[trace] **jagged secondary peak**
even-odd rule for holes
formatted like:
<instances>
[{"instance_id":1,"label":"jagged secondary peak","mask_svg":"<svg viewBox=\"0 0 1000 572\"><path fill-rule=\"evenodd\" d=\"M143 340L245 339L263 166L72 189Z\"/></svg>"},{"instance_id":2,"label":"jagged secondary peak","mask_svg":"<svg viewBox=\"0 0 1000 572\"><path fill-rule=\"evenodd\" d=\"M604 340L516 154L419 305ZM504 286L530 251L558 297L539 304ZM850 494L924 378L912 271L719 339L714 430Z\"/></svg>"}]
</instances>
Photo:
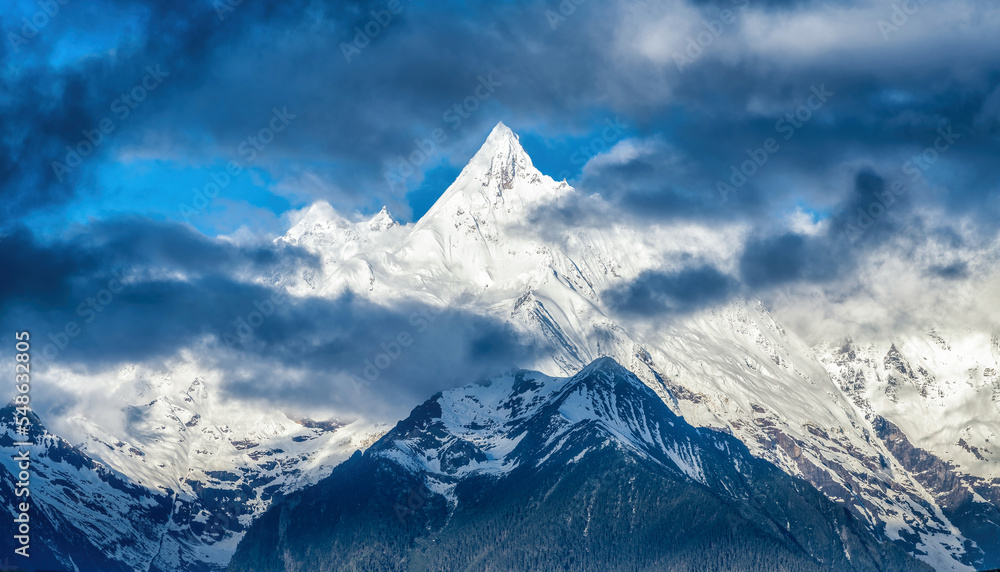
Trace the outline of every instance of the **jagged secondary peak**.
<instances>
[{"instance_id":1,"label":"jagged secondary peak","mask_svg":"<svg viewBox=\"0 0 1000 572\"><path fill-rule=\"evenodd\" d=\"M393 217L386 206L383 206L381 210L369 220L368 225L372 231L381 231L399 225L399 224Z\"/></svg>"},{"instance_id":2,"label":"jagged secondary peak","mask_svg":"<svg viewBox=\"0 0 1000 572\"><path fill-rule=\"evenodd\" d=\"M359 252L360 244L379 239L384 232L400 225L393 218L385 206L371 218L352 221L335 210L331 205L324 201L318 201L305 210L292 228L284 236L275 240L302 246L326 256L331 256L340 262Z\"/></svg>"},{"instance_id":3,"label":"jagged secondary peak","mask_svg":"<svg viewBox=\"0 0 1000 572\"><path fill-rule=\"evenodd\" d=\"M310 233L335 228L345 228L349 225L349 221L341 215L326 201L317 201L308 207L299 217L285 235L286 239L292 238L297 239Z\"/></svg>"}]
</instances>

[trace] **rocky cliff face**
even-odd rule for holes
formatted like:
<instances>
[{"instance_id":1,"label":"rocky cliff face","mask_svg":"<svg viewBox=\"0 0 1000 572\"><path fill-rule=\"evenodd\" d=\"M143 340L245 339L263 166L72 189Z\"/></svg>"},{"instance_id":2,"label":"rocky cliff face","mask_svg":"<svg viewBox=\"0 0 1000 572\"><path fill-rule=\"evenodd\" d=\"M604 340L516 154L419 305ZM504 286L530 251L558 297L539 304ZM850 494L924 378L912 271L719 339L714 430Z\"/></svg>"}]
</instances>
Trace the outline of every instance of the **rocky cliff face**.
<instances>
[{"instance_id":1,"label":"rocky cliff face","mask_svg":"<svg viewBox=\"0 0 1000 572\"><path fill-rule=\"evenodd\" d=\"M958 528L966 539L967 562L979 569L1000 567L1000 454L996 445L1000 429L1000 410L996 406L996 356L993 348L995 336L986 337L973 332L943 332L930 330L920 335L900 338L887 344L849 340L838 348L822 347L819 352L835 381L865 414L873 429L873 437L879 439L893 457L932 498L944 517Z\"/></svg>"}]
</instances>

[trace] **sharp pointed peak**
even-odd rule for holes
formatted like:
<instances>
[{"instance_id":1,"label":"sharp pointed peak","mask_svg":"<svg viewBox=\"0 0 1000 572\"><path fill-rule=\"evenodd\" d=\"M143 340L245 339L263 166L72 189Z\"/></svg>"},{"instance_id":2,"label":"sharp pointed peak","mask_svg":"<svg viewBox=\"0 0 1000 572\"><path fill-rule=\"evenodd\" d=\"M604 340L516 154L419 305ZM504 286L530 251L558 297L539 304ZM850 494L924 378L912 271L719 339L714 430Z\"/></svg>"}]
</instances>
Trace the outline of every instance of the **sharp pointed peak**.
<instances>
[{"instance_id":1,"label":"sharp pointed peak","mask_svg":"<svg viewBox=\"0 0 1000 572\"><path fill-rule=\"evenodd\" d=\"M500 120L492 130L479 150L476 154L477 157L481 156L492 157L498 155L508 156L523 155L527 158L527 155L520 143L519 136Z\"/></svg>"},{"instance_id":2,"label":"sharp pointed peak","mask_svg":"<svg viewBox=\"0 0 1000 572\"><path fill-rule=\"evenodd\" d=\"M509 188L515 177L528 176L538 174L533 165L531 159L521 145L519 140L519 136L515 133L501 121L493 129L481 147L466 167L464 172L486 181L495 181L501 188Z\"/></svg>"},{"instance_id":3,"label":"sharp pointed peak","mask_svg":"<svg viewBox=\"0 0 1000 572\"><path fill-rule=\"evenodd\" d=\"M519 141L519 136L510 129L503 121L499 121L494 127L487 139L488 141L492 138L512 138L516 141Z\"/></svg>"},{"instance_id":4,"label":"sharp pointed peak","mask_svg":"<svg viewBox=\"0 0 1000 572\"><path fill-rule=\"evenodd\" d=\"M521 145L518 136L501 120L494 127L485 141L456 179L420 220L431 220L449 204L457 207L449 210L450 216L458 211L471 212L472 208L478 209L484 204L497 212L504 211L506 217L516 217L521 215L510 214L524 205L552 198L565 192L570 187L557 184L537 170L530 157Z\"/></svg>"}]
</instances>

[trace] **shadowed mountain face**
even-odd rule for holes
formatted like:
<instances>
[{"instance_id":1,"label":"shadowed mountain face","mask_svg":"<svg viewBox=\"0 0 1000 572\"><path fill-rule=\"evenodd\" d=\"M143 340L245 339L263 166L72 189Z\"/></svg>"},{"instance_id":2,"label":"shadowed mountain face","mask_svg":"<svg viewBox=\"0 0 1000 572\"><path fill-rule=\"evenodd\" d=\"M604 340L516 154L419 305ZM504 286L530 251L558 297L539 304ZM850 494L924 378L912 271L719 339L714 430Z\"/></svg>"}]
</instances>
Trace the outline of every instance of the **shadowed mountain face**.
<instances>
[{"instance_id":1,"label":"shadowed mountain face","mask_svg":"<svg viewBox=\"0 0 1000 572\"><path fill-rule=\"evenodd\" d=\"M865 525L803 480L790 477L771 464L753 457L739 441L720 432L693 427L674 414L652 390L614 361L604 357L571 378L552 378L528 370L439 394L420 406L363 454L357 453L316 486L302 490L275 505L248 530L229 567L232 572L352 570L930 570L893 545L880 543Z\"/></svg>"}]
</instances>

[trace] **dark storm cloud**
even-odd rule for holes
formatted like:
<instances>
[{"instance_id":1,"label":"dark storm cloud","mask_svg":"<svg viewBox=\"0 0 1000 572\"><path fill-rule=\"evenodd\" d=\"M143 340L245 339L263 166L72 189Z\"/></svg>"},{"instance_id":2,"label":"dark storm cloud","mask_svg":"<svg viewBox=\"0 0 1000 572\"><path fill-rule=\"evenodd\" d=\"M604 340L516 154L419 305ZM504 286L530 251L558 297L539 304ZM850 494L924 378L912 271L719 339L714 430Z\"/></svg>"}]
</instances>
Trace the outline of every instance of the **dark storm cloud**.
<instances>
[{"instance_id":1,"label":"dark storm cloud","mask_svg":"<svg viewBox=\"0 0 1000 572\"><path fill-rule=\"evenodd\" d=\"M975 26L964 34L941 33L934 41L920 38L938 33L914 28L923 24L918 17L911 18L909 34L882 39L876 23L892 11L869 2L755 2L738 23L727 27L679 74L669 55L683 51L685 41L707 30L697 24L691 32L681 32L678 45L655 49L664 62L657 74L669 77L669 86L657 110L642 106L647 94L639 94L621 112L647 137L657 137L663 144L627 161L593 165L577 182L578 186L612 197L631 212L642 216L759 219L798 201L829 208L846 199L850 187L841 186L836 196L826 181L859 159L880 166L888 177L904 176L897 171L907 159L933 145L940 129L951 129L962 137L929 173L952 189L948 196L924 196L924 200L990 221L982 206L996 206L996 181L1000 176L1000 166L989 158L997 154L998 83L1000 59L982 49L994 43L989 25ZM718 182L729 184L733 166L740 167L770 137L781 147L720 206ZM838 39L828 47L814 48L807 21L795 21L797 15L813 16ZM701 15L711 21L728 2L698 2ZM768 50L765 46L777 36L798 44L798 48ZM843 7L857 8L850 27L838 21ZM810 100L817 88L833 93L824 101ZM742 26L752 13L757 18L754 29ZM769 36L756 30L780 22ZM919 16L932 20L938 16L925 9ZM676 152L683 152L682 164L676 162Z\"/></svg>"},{"instance_id":2,"label":"dark storm cloud","mask_svg":"<svg viewBox=\"0 0 1000 572\"><path fill-rule=\"evenodd\" d=\"M5 237L4 267L20 270L4 274L0 287L3 327L13 330L30 323L41 375L55 365L97 373L121 363L165 363L189 348L203 357L203 365L227 371L227 390L243 397L297 405L336 407L356 413L374 408L409 407L427 395L456 384L525 364L545 350L541 347L528 345L504 324L457 309L442 310L415 302L383 307L347 293L333 299L292 297L276 282L279 276L315 270L317 260L295 247L245 247L205 237L185 226L134 219L100 222L55 244L40 242L24 230Z\"/></svg>"},{"instance_id":3,"label":"dark storm cloud","mask_svg":"<svg viewBox=\"0 0 1000 572\"><path fill-rule=\"evenodd\" d=\"M935 94L920 88L908 95L915 100L905 105L886 99L891 89L873 81L820 81L815 74L798 79L799 87L784 93L761 90L757 78L716 67L699 82L683 83L692 90L684 97L694 101L712 101L711 109L696 103L684 109L683 121L663 121L648 131L668 134L655 137L656 144L644 145L641 152L618 161L593 162L576 184L584 190L598 192L637 216L653 218L680 218L757 220L802 202L829 209L850 198L850 186L834 188L829 184L845 167L861 159L879 165L889 178L902 180L912 189L925 181L912 179L902 168L914 157L933 147L943 131L957 138L923 175L947 186L951 193L922 196L922 200L981 218L987 224L992 218L981 208L996 202L996 181L1000 176L1000 164L989 159L999 151L995 135L987 130L972 128L984 95L956 85L951 92ZM757 98L780 103L766 116L733 114L746 107L747 93L757 91ZM817 110L806 109L814 87L833 93ZM776 151L761 153L769 139Z\"/></svg>"},{"instance_id":4,"label":"dark storm cloud","mask_svg":"<svg viewBox=\"0 0 1000 572\"><path fill-rule=\"evenodd\" d=\"M745 282L752 287L764 287L783 283L799 281L822 281L831 279L837 276L839 267L843 262L836 255L825 249L830 243L827 236L820 239L805 235L790 233L752 240L746 246L740 261L740 270Z\"/></svg>"},{"instance_id":5,"label":"dark storm cloud","mask_svg":"<svg viewBox=\"0 0 1000 572\"><path fill-rule=\"evenodd\" d=\"M850 278L868 255L890 246L890 255L924 268L925 274L953 280L968 278L969 272L968 263L961 261L941 265L922 262L914 255L916 251L932 242L956 252L969 248L982 248L984 244L968 244L950 225L950 221L930 218L916 210L906 184L899 180L886 178L869 167L857 172L851 192L836 206L820 233L805 234L787 231L773 233L757 232L746 242L739 259L739 269L742 283L758 291L799 282L825 284ZM987 234L983 239L987 244L990 239Z\"/></svg>"},{"instance_id":6,"label":"dark storm cloud","mask_svg":"<svg viewBox=\"0 0 1000 572\"><path fill-rule=\"evenodd\" d=\"M859 7L856 28L870 31L864 54L847 39L824 55L808 55L808 49L758 53L741 20L726 29L693 64L678 73L667 52L661 62L647 58L636 43L640 25L681 10L683 2L584 3L553 30L545 14L560 4L540 1L486 3L406 1L370 42L362 37L348 63L343 48L386 9L387 2L243 2L218 15L213 3L105 2L88 8L67 5L53 22L17 54L5 43L5 55L18 64L18 72L4 74L2 88L8 101L0 117L7 131L0 154L0 175L8 217L26 207L44 207L93 188L92 169L122 145L154 145L158 153L185 161L235 157L239 143L263 127L273 107L286 107L301 119L268 150L268 163L286 177L308 170L320 173L335 188L322 198L351 207L403 199L403 190L388 187L383 172L441 128L448 135L417 172L445 160L467 158L496 120L527 124L552 137L585 126L595 112L619 113L643 135L659 135L686 154L685 172L671 172L655 154L586 175L580 182L584 188L609 188L632 211L667 216L754 216L797 195L824 201L821 191L772 184L787 176L825 177L842 163L863 155L877 162L922 149L942 124L975 125L984 136L955 148L946 162L963 167L962 186L951 203L971 213L989 197L1000 168L995 163L1000 56L983 45L975 49L959 35L921 44L902 35L883 42L873 19L883 13L864 2L802 1L750 2L746 11L767 18L790 18L845 6ZM84 164L58 181L50 165L105 118L114 99L140 81L149 65L159 65L171 75ZM56 41L77 28L100 27L111 14L132 22L105 50L55 67L44 63L57 53ZM716 183L767 137L776 137L782 148L723 208L715 208ZM837 94L786 142L775 123L805 103L816 85L824 85ZM444 114L473 94L481 76L492 74L501 85L479 109L446 119ZM692 2L701 19L711 19L734 2ZM7 29L19 20L13 13L3 20Z\"/></svg>"},{"instance_id":7,"label":"dark storm cloud","mask_svg":"<svg viewBox=\"0 0 1000 572\"><path fill-rule=\"evenodd\" d=\"M693 260L680 270L645 272L633 281L605 293L612 307L617 310L638 315L682 314L713 306L743 292L760 293L794 283L829 284L851 276L865 257L895 239L904 238L910 246L897 251L896 255L911 258L914 245L931 239L951 244L954 249L963 246L959 237L947 226L932 227L914 213L904 188L897 184L895 193L887 180L869 167L857 172L842 201L834 207L825 225L817 232L808 234L759 224L746 240L737 258L736 274L731 275ZM967 268L964 263L927 267L927 274L953 279L965 277Z\"/></svg>"},{"instance_id":8,"label":"dark storm cloud","mask_svg":"<svg viewBox=\"0 0 1000 572\"><path fill-rule=\"evenodd\" d=\"M315 258L294 247L242 247L207 238L187 227L134 218L99 222L53 242L42 242L22 228L3 239L0 260L6 270L0 278L0 306L6 327L13 328L30 324L36 339L51 347L39 355L39 360L63 360L98 365L120 360L156 359L173 354L184 345L220 329L231 305L257 292L244 281L269 277L280 266L310 268L316 265Z\"/></svg>"},{"instance_id":9,"label":"dark storm cloud","mask_svg":"<svg viewBox=\"0 0 1000 572\"><path fill-rule=\"evenodd\" d=\"M895 234L900 221L909 219L908 203L905 197L896 197L884 178L866 167L856 174L852 190L835 209L824 231L812 235L785 231L774 234L758 233L747 241L739 260L739 268L742 282L751 288L762 289L797 282L825 283L842 278L854 269L859 259L871 250L878 247ZM877 218L868 213L880 213Z\"/></svg>"},{"instance_id":10,"label":"dark storm cloud","mask_svg":"<svg viewBox=\"0 0 1000 572\"><path fill-rule=\"evenodd\" d=\"M621 312L640 315L677 314L688 313L706 306L718 304L736 293L738 286L734 279L713 267L701 265L673 272L647 271L639 275L635 281L603 294L612 308Z\"/></svg>"},{"instance_id":11,"label":"dark storm cloud","mask_svg":"<svg viewBox=\"0 0 1000 572\"><path fill-rule=\"evenodd\" d=\"M527 365L546 354L548 347L530 344L505 324L456 309L442 309L415 303L402 303L389 308L346 295L333 300L312 300L285 305L230 352L221 351L219 363L225 367L227 363L257 364L258 368L228 367L227 391L240 397L312 407L321 406L383 414L394 407L402 411L437 391ZM251 312L255 306L247 305L243 312ZM240 317L249 322L249 315Z\"/></svg>"},{"instance_id":12,"label":"dark storm cloud","mask_svg":"<svg viewBox=\"0 0 1000 572\"><path fill-rule=\"evenodd\" d=\"M0 85L6 102L0 114L6 132L0 150L0 187L4 188L7 215L68 201L90 183L94 168L123 144L140 142L152 132L169 146L161 150L188 160L209 154L235 155L238 143L258 131L274 107L287 106L308 120L300 122L297 138L287 138L282 144L307 159L326 161L332 168L360 160L377 173L381 158L408 151L415 137L426 135L420 124L437 127L447 106L470 94L480 74L487 74L495 67L452 47L464 41L483 44L475 30L421 3L404 2L405 8L350 66L342 55L341 43L354 41L354 26L363 27L386 8L383 2L245 2L218 13L210 3L146 2L103 2L100 7L67 6L29 43L12 48L4 41L5 60L13 64ZM121 36L107 36L107 50L57 67L48 64L64 35L100 25L101 20L114 22L112 14L130 24ZM161 85L125 117L120 96L142 82L148 65L167 73ZM102 119L109 119L114 130L92 149L84 133L98 128ZM52 169L52 162L74 163L67 145L84 153L82 163L61 171ZM415 35L410 19L440 23ZM18 14L3 18L4 29L16 29ZM352 173L343 169L337 173L349 184ZM218 148L205 148L206 141L214 141Z\"/></svg>"},{"instance_id":13,"label":"dark storm cloud","mask_svg":"<svg viewBox=\"0 0 1000 572\"><path fill-rule=\"evenodd\" d=\"M0 279L0 307L23 306L46 312L59 310L79 297L110 271L127 269L129 274L142 280L165 271L183 271L186 278L224 277L262 274L280 264L316 266L314 257L295 247L240 247L218 240L210 239L185 226L135 218L127 218L111 221L100 221L71 231L67 237L50 242L39 241L32 233L22 227L4 238L0 250L0 265L9 270Z\"/></svg>"},{"instance_id":14,"label":"dark storm cloud","mask_svg":"<svg viewBox=\"0 0 1000 572\"><path fill-rule=\"evenodd\" d=\"M212 52L238 40L253 21L289 22L289 14L299 15L295 3L246 3L226 26L206 4L147 1L62 6L61 11L23 45L4 41L4 61L9 67L3 72L0 90L6 102L0 111L5 136L0 141L0 188L4 189L6 219L34 208L43 208L72 199L81 188L91 184L93 169L122 143L139 139L153 116L169 114L173 100L212 74ZM60 42L72 34L89 34L109 43L104 53L89 54L56 67L50 62L68 47ZM21 33L20 14L5 13L1 22L4 32ZM174 115L172 121L183 130L193 127ZM119 37L104 28L122 25Z\"/></svg>"},{"instance_id":15,"label":"dark storm cloud","mask_svg":"<svg viewBox=\"0 0 1000 572\"><path fill-rule=\"evenodd\" d=\"M0 278L0 303L4 306L25 302L47 308L56 307L72 296L72 278L101 269L102 255L81 249L72 244L64 244L61 248L53 249L37 244L30 232L23 228L19 228L3 238L3 246L0 250L0 267L5 269Z\"/></svg>"},{"instance_id":16,"label":"dark storm cloud","mask_svg":"<svg viewBox=\"0 0 1000 572\"><path fill-rule=\"evenodd\" d=\"M969 274L968 269L968 263L961 261L945 265L933 265L929 267L929 273L939 277L951 280L966 278Z\"/></svg>"}]
</instances>

